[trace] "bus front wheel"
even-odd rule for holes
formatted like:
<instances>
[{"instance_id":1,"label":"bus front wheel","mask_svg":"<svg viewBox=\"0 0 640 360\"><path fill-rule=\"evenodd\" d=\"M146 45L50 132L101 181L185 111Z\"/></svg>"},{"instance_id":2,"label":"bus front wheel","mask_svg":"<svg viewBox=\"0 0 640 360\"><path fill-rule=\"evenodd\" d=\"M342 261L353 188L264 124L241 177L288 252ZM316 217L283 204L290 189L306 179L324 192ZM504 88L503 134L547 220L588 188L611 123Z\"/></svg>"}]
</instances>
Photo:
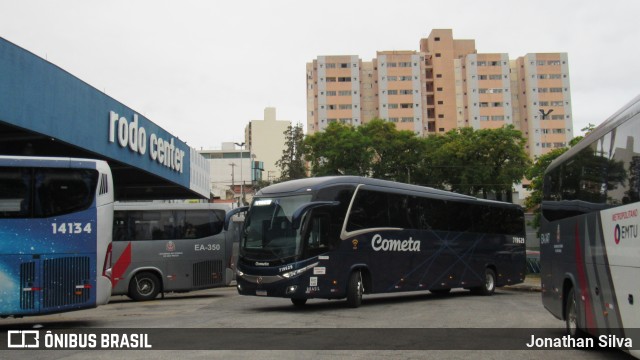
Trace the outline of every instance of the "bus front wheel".
<instances>
[{"instance_id":1,"label":"bus front wheel","mask_svg":"<svg viewBox=\"0 0 640 360\"><path fill-rule=\"evenodd\" d=\"M298 307L302 307L306 304L307 300L306 298L291 298L291 302L292 302L294 306Z\"/></svg>"},{"instance_id":2,"label":"bus front wheel","mask_svg":"<svg viewBox=\"0 0 640 360\"><path fill-rule=\"evenodd\" d=\"M495 290L496 284L496 275L494 270L490 268L485 268L485 276L483 285L479 287L472 288L472 293L480 295L489 296L493 294Z\"/></svg>"},{"instance_id":3,"label":"bus front wheel","mask_svg":"<svg viewBox=\"0 0 640 360\"><path fill-rule=\"evenodd\" d=\"M364 291L363 283L362 279L362 275L360 271L355 271L351 273L348 284L347 293L347 303L350 307L355 308L359 307L361 304Z\"/></svg>"},{"instance_id":4,"label":"bus front wheel","mask_svg":"<svg viewBox=\"0 0 640 360\"><path fill-rule=\"evenodd\" d=\"M142 272L135 275L131 281L129 285L129 295L133 300L140 301L152 300L156 297L160 290L160 281L157 275L150 272Z\"/></svg>"}]
</instances>

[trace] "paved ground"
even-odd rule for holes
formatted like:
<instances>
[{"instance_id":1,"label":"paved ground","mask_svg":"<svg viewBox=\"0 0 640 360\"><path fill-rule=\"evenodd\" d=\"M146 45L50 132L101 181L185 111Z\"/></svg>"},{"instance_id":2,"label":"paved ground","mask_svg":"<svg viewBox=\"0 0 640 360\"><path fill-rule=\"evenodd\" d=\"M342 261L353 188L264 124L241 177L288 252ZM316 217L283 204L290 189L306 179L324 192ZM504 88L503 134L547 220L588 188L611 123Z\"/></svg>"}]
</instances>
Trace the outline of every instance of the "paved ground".
<instances>
[{"instance_id":1,"label":"paved ground","mask_svg":"<svg viewBox=\"0 0 640 360\"><path fill-rule=\"evenodd\" d=\"M526 277L524 283L511 286L507 286L502 289L508 290L531 291L541 291L540 275L530 275Z\"/></svg>"}]
</instances>

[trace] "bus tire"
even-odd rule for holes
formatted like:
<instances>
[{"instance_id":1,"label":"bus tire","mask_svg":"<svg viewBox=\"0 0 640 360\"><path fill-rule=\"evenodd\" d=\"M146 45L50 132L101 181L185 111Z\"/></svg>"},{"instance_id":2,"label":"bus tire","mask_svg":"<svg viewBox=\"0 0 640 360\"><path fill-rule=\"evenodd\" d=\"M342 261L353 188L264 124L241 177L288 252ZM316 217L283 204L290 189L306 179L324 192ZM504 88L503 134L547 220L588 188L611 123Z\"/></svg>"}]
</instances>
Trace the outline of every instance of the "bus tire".
<instances>
[{"instance_id":1,"label":"bus tire","mask_svg":"<svg viewBox=\"0 0 640 360\"><path fill-rule=\"evenodd\" d=\"M306 298L291 298L291 300L292 304L296 307L302 307L306 304L307 300Z\"/></svg>"},{"instance_id":2,"label":"bus tire","mask_svg":"<svg viewBox=\"0 0 640 360\"><path fill-rule=\"evenodd\" d=\"M140 272L133 277L129 285L129 297L137 301L145 301L154 299L158 294L160 290L161 285L158 276L151 272Z\"/></svg>"},{"instance_id":3,"label":"bus tire","mask_svg":"<svg viewBox=\"0 0 640 360\"><path fill-rule=\"evenodd\" d=\"M580 338L585 336L585 332L579 328L578 323L577 302L575 296L575 292L573 288L570 288L565 301L565 326L567 334L571 336L571 337Z\"/></svg>"},{"instance_id":4,"label":"bus tire","mask_svg":"<svg viewBox=\"0 0 640 360\"><path fill-rule=\"evenodd\" d=\"M496 282L496 275L494 270L490 268L486 268L485 273L484 282L482 286L471 289L474 294L485 296L491 296L495 292Z\"/></svg>"},{"instance_id":5,"label":"bus tire","mask_svg":"<svg viewBox=\"0 0 640 360\"><path fill-rule=\"evenodd\" d=\"M347 303L349 307L356 308L360 306L362 301L362 297L364 292L363 282L362 279L362 275L360 271L355 271L351 273L348 284L347 293Z\"/></svg>"}]
</instances>

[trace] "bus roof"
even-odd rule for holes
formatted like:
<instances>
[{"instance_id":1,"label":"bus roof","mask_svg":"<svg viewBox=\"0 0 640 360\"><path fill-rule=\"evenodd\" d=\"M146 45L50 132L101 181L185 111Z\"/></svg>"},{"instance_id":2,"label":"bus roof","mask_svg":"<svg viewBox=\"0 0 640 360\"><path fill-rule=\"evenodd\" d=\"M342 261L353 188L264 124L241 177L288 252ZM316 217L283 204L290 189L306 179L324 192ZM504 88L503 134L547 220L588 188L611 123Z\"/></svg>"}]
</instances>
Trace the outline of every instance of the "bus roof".
<instances>
[{"instance_id":1,"label":"bus roof","mask_svg":"<svg viewBox=\"0 0 640 360\"><path fill-rule=\"evenodd\" d=\"M545 172L548 172L589 146L593 143L601 138L608 133L636 115L640 112L640 96L636 96L635 98L624 106L598 126L583 139L574 146L554 160L547 168Z\"/></svg>"},{"instance_id":2,"label":"bus roof","mask_svg":"<svg viewBox=\"0 0 640 360\"><path fill-rule=\"evenodd\" d=\"M10 156L0 155L0 167L43 167L66 168L84 168L88 167L93 168L102 167L106 167L107 165L106 161L93 159L61 157L42 157L20 156Z\"/></svg>"},{"instance_id":3,"label":"bus roof","mask_svg":"<svg viewBox=\"0 0 640 360\"><path fill-rule=\"evenodd\" d=\"M361 184L381 188L387 188L396 192L417 193L441 198L445 199L473 201L481 201L493 205L507 205L520 206L509 203L476 198L472 196L416 185L402 183L386 180L355 176L328 176L324 177L316 177L293 180L268 186L260 190L255 197L281 195L287 193L297 193L312 192L329 186L346 185L353 185L354 187Z\"/></svg>"},{"instance_id":4,"label":"bus roof","mask_svg":"<svg viewBox=\"0 0 640 360\"><path fill-rule=\"evenodd\" d=\"M231 208L230 204L224 203L176 203L154 202L145 202L142 201L138 202L114 202L114 210L117 211L127 210L131 211L138 210L144 211L151 210L222 210L226 212L232 209Z\"/></svg>"}]
</instances>

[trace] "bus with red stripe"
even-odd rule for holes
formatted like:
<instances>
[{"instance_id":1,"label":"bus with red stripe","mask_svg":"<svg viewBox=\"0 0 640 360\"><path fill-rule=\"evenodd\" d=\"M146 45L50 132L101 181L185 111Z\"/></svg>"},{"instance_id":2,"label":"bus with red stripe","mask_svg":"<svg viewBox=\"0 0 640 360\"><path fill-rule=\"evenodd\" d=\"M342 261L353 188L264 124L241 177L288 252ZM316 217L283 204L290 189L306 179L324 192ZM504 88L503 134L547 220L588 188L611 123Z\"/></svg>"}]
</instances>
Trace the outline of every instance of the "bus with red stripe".
<instances>
[{"instance_id":1,"label":"bus with red stripe","mask_svg":"<svg viewBox=\"0 0 640 360\"><path fill-rule=\"evenodd\" d=\"M638 358L640 352L624 347L630 343L640 344L637 332L640 327L640 249L639 218L640 202L640 96L636 98L608 119L572 148L552 162L545 172L540 233L542 302L547 310L565 322L568 334L574 337L588 335L596 337L600 340L613 338L626 340L616 344Z\"/></svg>"},{"instance_id":2,"label":"bus with red stripe","mask_svg":"<svg viewBox=\"0 0 640 360\"><path fill-rule=\"evenodd\" d=\"M136 202L124 203L117 202L114 207L112 280L113 284L112 295L126 295L138 301L155 299L159 294L170 292L185 292L229 285L233 277L233 256L234 230L224 231L223 226L226 213L232 208L227 204L195 203Z\"/></svg>"}]
</instances>

